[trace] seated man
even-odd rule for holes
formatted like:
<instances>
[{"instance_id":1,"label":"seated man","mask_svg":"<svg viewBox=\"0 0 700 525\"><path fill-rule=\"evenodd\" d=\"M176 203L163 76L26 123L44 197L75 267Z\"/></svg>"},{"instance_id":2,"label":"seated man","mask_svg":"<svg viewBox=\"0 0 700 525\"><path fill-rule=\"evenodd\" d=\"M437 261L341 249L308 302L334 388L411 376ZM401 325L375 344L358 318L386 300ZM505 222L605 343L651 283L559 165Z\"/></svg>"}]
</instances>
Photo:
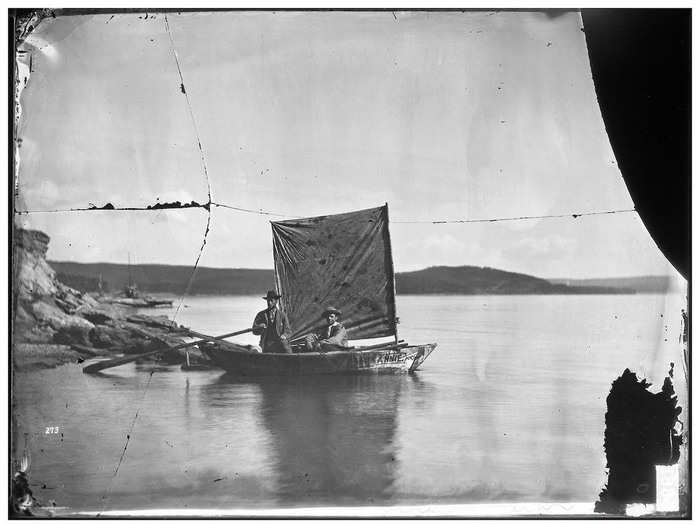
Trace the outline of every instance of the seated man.
<instances>
[{"instance_id":1,"label":"seated man","mask_svg":"<svg viewBox=\"0 0 700 525\"><path fill-rule=\"evenodd\" d=\"M260 346L263 353L292 353L292 349L288 341L291 334L291 327L286 315L278 308L278 301L281 296L274 290L269 290L264 298L267 302L268 308L260 312L256 315L253 324L253 334L261 336L260 341Z\"/></svg>"},{"instance_id":2,"label":"seated man","mask_svg":"<svg viewBox=\"0 0 700 525\"><path fill-rule=\"evenodd\" d=\"M346 329L338 320L342 314L341 311L333 307L328 307L324 312L323 316L326 320L327 326L319 331L315 334L308 335L306 338L306 346L308 351L325 351L342 350L348 347L348 339Z\"/></svg>"}]
</instances>

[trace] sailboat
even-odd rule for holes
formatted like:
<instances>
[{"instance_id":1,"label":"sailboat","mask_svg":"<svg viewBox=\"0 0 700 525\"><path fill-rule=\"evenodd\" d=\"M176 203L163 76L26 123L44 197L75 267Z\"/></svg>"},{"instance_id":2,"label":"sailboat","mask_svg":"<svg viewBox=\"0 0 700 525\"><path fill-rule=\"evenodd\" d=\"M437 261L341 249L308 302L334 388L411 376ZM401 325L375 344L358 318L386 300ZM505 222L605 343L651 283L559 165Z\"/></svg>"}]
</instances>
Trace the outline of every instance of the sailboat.
<instances>
[{"instance_id":1,"label":"sailboat","mask_svg":"<svg viewBox=\"0 0 700 525\"><path fill-rule=\"evenodd\" d=\"M389 231L388 204L380 207L346 213L272 222L275 279L277 291L281 295L280 306L290 321L293 332L291 340L294 353L260 353L247 347L230 343L202 345L201 349L215 365L235 374L243 376L337 374L365 372L386 373L416 371L436 347L436 343L411 345L398 338L394 272ZM303 341L305 335L320 329L322 315L327 305L338 307L343 313L343 323L351 341L393 337L393 341L363 346L351 346L343 350L305 352Z\"/></svg>"},{"instance_id":2,"label":"sailboat","mask_svg":"<svg viewBox=\"0 0 700 525\"><path fill-rule=\"evenodd\" d=\"M121 295L112 298L110 302L135 307L168 307L172 306L172 300L164 299L159 299L143 294L138 288L136 283L132 280L130 252L128 255L128 283L123 289Z\"/></svg>"}]
</instances>

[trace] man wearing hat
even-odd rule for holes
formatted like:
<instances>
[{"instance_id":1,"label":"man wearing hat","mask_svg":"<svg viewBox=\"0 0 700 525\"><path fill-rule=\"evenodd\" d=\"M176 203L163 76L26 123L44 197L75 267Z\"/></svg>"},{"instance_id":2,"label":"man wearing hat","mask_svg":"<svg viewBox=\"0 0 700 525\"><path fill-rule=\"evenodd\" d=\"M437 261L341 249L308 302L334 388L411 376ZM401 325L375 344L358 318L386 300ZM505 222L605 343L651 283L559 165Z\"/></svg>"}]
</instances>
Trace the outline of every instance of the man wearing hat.
<instances>
[{"instance_id":1,"label":"man wearing hat","mask_svg":"<svg viewBox=\"0 0 700 525\"><path fill-rule=\"evenodd\" d=\"M260 341L260 346L263 353L293 353L288 340L291 335L291 328L286 314L280 310L278 305L280 296L275 290L269 290L264 298L267 302L268 308L260 312L256 315L253 324L253 334L261 336Z\"/></svg>"},{"instance_id":2,"label":"man wearing hat","mask_svg":"<svg viewBox=\"0 0 700 525\"><path fill-rule=\"evenodd\" d=\"M346 329L338 320L343 315L341 311L333 307L327 307L323 313L327 326L321 329L315 334L308 335L306 338L306 346L308 351L324 351L341 350L348 345L348 339Z\"/></svg>"}]
</instances>

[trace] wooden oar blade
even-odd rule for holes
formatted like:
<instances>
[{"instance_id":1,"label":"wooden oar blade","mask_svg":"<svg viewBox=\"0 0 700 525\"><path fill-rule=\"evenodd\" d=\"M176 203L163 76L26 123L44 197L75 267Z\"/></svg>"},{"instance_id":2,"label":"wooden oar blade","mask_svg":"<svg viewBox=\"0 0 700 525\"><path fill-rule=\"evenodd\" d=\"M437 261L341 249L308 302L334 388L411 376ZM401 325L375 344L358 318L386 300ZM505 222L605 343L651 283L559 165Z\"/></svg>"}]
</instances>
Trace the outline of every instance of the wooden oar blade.
<instances>
[{"instance_id":1,"label":"wooden oar blade","mask_svg":"<svg viewBox=\"0 0 700 525\"><path fill-rule=\"evenodd\" d=\"M163 353L190 347L204 342L210 340L219 340L238 335L252 331L252 328L246 329L214 337L207 336L206 339L203 339L170 347L163 348L135 355L106 360L91 364L83 368L83 372L90 374L98 372L105 369L123 365L137 360L143 358Z\"/></svg>"},{"instance_id":2,"label":"wooden oar blade","mask_svg":"<svg viewBox=\"0 0 700 525\"><path fill-rule=\"evenodd\" d=\"M94 363L83 368L83 373L91 374L96 373L102 370L126 364L154 354L140 354L135 356L130 356L121 358L104 360ZM167 351L168 349L158 350L156 353Z\"/></svg>"}]
</instances>

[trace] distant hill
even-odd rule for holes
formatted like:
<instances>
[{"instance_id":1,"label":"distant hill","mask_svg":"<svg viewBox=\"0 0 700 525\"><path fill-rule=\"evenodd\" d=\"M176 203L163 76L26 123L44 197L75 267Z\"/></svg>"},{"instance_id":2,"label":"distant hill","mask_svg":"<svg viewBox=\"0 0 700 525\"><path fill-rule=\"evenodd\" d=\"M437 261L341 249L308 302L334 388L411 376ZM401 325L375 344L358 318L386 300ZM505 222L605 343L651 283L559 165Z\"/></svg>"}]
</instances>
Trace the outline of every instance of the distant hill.
<instances>
[{"instance_id":1,"label":"distant hill","mask_svg":"<svg viewBox=\"0 0 700 525\"><path fill-rule=\"evenodd\" d=\"M524 274L509 272L486 267L464 266L454 267L438 266L412 272L405 272L396 274L396 286L398 294L451 294L484 295L533 294L601 294L631 293L627 290L623 291L610 287L588 286L570 287L564 284L553 284L547 280Z\"/></svg>"},{"instance_id":2,"label":"distant hill","mask_svg":"<svg viewBox=\"0 0 700 525\"><path fill-rule=\"evenodd\" d=\"M494 269L471 266L450 267L438 266L412 272L396 273L397 294L465 294L469 295L510 294L596 294L635 293L630 289L621 290L611 286L583 285L570 286L527 275ZM48 262L57 272L59 280L70 286L86 291L96 291L101 276L104 291L120 291L131 279L143 292L181 294L193 270L188 266L155 265L143 264L130 266L122 264L57 262ZM257 295L275 287L273 270L255 269L223 269L199 267L190 290L191 294L228 295Z\"/></svg>"},{"instance_id":3,"label":"distant hill","mask_svg":"<svg viewBox=\"0 0 700 525\"><path fill-rule=\"evenodd\" d=\"M617 278L587 279L549 279L550 282L557 284L564 284L573 287L582 287L599 286L630 290L639 293L666 293L674 289L673 282L669 276L658 276L648 275L635 277Z\"/></svg>"},{"instance_id":4,"label":"distant hill","mask_svg":"<svg viewBox=\"0 0 700 525\"><path fill-rule=\"evenodd\" d=\"M192 272L192 267L186 266L141 264L128 266L124 264L100 263L81 263L48 261L61 281L71 286L80 282L89 283L89 288L80 288L84 291L96 291L98 282L101 275L104 291L120 291L131 281L135 283L141 291L181 294L187 284ZM254 269L224 269L200 267L197 271L190 290L191 294L226 295L246 295L263 293L267 290L274 288L274 275L272 270Z\"/></svg>"}]
</instances>

